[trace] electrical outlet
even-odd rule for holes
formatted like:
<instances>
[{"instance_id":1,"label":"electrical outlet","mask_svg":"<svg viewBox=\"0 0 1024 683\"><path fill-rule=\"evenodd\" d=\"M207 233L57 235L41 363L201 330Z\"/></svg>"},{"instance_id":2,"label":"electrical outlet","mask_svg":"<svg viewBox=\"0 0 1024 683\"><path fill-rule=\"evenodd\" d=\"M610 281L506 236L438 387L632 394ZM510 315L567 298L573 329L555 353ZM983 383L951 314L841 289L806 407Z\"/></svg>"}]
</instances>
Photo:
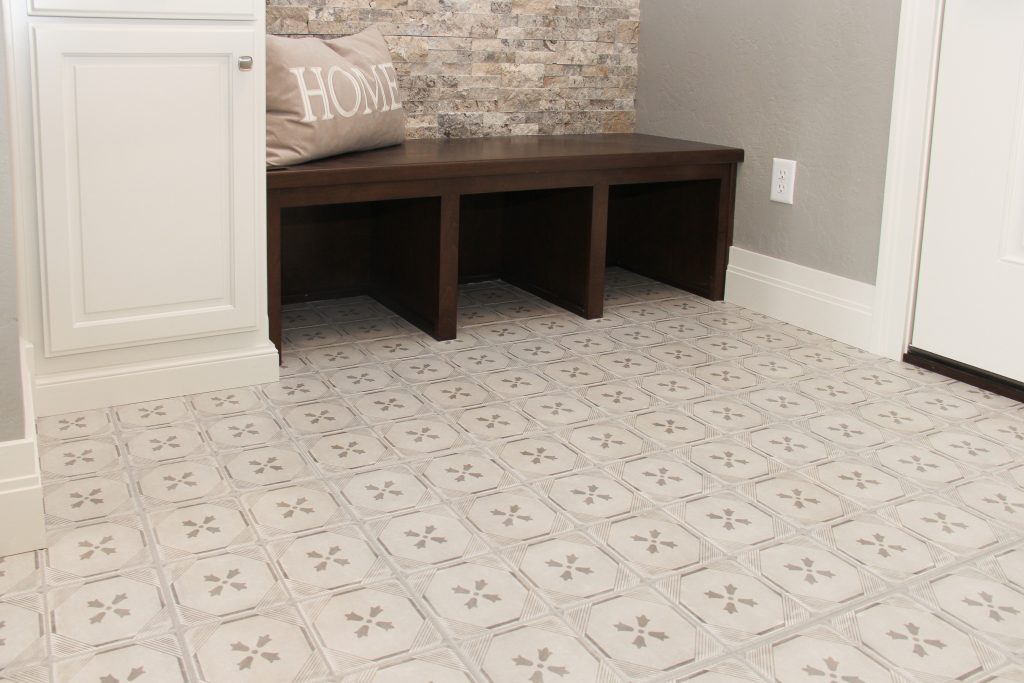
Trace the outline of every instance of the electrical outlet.
<instances>
[{"instance_id":1,"label":"electrical outlet","mask_svg":"<svg viewBox=\"0 0 1024 683\"><path fill-rule=\"evenodd\" d=\"M794 204L794 191L796 168L796 162L792 160L773 158L770 198L772 201L789 204Z\"/></svg>"}]
</instances>

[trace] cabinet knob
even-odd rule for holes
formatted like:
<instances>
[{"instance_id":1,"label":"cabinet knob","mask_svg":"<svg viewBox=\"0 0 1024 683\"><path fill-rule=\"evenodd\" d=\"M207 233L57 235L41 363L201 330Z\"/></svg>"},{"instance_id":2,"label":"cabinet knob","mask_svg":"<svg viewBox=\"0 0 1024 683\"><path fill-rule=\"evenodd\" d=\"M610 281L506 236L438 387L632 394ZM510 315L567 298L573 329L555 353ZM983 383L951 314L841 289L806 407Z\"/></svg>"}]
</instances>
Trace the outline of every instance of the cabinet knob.
<instances>
[{"instance_id":1,"label":"cabinet knob","mask_svg":"<svg viewBox=\"0 0 1024 683\"><path fill-rule=\"evenodd\" d=\"M253 69L254 59L250 56L241 56L238 61L238 67L240 71L250 71Z\"/></svg>"}]
</instances>

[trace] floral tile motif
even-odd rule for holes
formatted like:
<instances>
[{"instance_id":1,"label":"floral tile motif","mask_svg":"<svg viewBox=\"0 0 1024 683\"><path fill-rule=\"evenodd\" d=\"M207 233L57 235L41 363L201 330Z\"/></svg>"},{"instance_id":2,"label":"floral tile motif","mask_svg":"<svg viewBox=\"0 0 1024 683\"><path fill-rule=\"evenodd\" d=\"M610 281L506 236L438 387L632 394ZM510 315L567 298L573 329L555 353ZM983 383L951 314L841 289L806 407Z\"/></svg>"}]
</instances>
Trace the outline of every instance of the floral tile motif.
<instances>
[{"instance_id":1,"label":"floral tile motif","mask_svg":"<svg viewBox=\"0 0 1024 683\"><path fill-rule=\"evenodd\" d=\"M186 683L190 677L182 656L177 652L172 636L163 636L142 643L116 647L95 652L90 655L63 662L58 667L58 679L76 683L126 681L137 681L141 683Z\"/></svg>"},{"instance_id":2,"label":"floral tile motif","mask_svg":"<svg viewBox=\"0 0 1024 683\"><path fill-rule=\"evenodd\" d=\"M604 656L610 659L623 676L630 680L640 680L661 675L665 672L680 669L712 653L714 649L704 632L692 624L662 598L649 590L641 590L594 603L586 613L580 615L581 623L579 627Z\"/></svg>"},{"instance_id":3,"label":"floral tile motif","mask_svg":"<svg viewBox=\"0 0 1024 683\"><path fill-rule=\"evenodd\" d=\"M791 474L769 478L758 482L755 487L755 493L757 500L786 520L797 524L814 525L837 519L849 514L853 508L834 493L806 479Z\"/></svg>"},{"instance_id":4,"label":"floral tile motif","mask_svg":"<svg viewBox=\"0 0 1024 683\"><path fill-rule=\"evenodd\" d=\"M393 560L400 566L412 569L429 565L445 563L481 553L486 548L462 522L441 506L392 517L383 522L376 538Z\"/></svg>"},{"instance_id":5,"label":"floral tile motif","mask_svg":"<svg viewBox=\"0 0 1024 683\"><path fill-rule=\"evenodd\" d=\"M269 615L257 614L222 622L214 627L207 625L196 628L187 634L197 670L202 680L210 683L227 680L244 681L303 681L308 675L326 674L326 665L314 648L312 640L296 615L285 613Z\"/></svg>"},{"instance_id":6,"label":"floral tile motif","mask_svg":"<svg viewBox=\"0 0 1024 683\"><path fill-rule=\"evenodd\" d=\"M538 485L545 495L563 510L582 523L603 519L619 517L648 506L645 500L637 496L631 489L616 481L600 470L590 470L560 477Z\"/></svg>"},{"instance_id":7,"label":"floral tile motif","mask_svg":"<svg viewBox=\"0 0 1024 683\"><path fill-rule=\"evenodd\" d=\"M56 440L66 440L78 438L95 436L109 432L112 426L110 416L106 410L94 410L37 419L36 425L37 433L41 439Z\"/></svg>"},{"instance_id":8,"label":"floral tile motif","mask_svg":"<svg viewBox=\"0 0 1024 683\"><path fill-rule=\"evenodd\" d=\"M140 428L160 426L189 419L188 407L183 399L167 399L166 400L154 401L121 406L113 409L113 413L119 425L128 428Z\"/></svg>"},{"instance_id":9,"label":"floral tile motif","mask_svg":"<svg viewBox=\"0 0 1024 683\"><path fill-rule=\"evenodd\" d=\"M880 463L894 473L913 480L920 485L935 488L963 480L969 470L956 461L928 448L916 445L896 444L877 451L877 456Z\"/></svg>"},{"instance_id":10,"label":"floral tile motif","mask_svg":"<svg viewBox=\"0 0 1024 683\"><path fill-rule=\"evenodd\" d=\"M196 430L183 426L169 426L145 430L140 432L125 432L122 437L127 442L127 451L132 463L143 464L155 463L193 457L208 453L209 447L202 434Z\"/></svg>"},{"instance_id":11,"label":"floral tile motif","mask_svg":"<svg viewBox=\"0 0 1024 683\"><path fill-rule=\"evenodd\" d=\"M255 533L237 505L229 501L199 504L153 513L150 519L156 541L174 553L182 552L196 554L223 549L233 545L252 542L255 538Z\"/></svg>"},{"instance_id":12,"label":"floral tile motif","mask_svg":"<svg viewBox=\"0 0 1024 683\"><path fill-rule=\"evenodd\" d=\"M260 388L268 400L277 405L296 404L317 400L322 398L330 392L330 388L325 383L313 376L300 375L287 378L278 382L265 385Z\"/></svg>"},{"instance_id":13,"label":"floral tile motif","mask_svg":"<svg viewBox=\"0 0 1024 683\"><path fill-rule=\"evenodd\" d=\"M565 473L590 463L564 443L550 438L534 437L509 442L500 447L499 456L506 465L525 478L535 478Z\"/></svg>"},{"instance_id":14,"label":"floral tile motif","mask_svg":"<svg viewBox=\"0 0 1024 683\"><path fill-rule=\"evenodd\" d=\"M0 601L0 624L4 624L0 632L0 673L7 669L14 669L39 660L46 654L43 648L44 626L44 618L35 604L24 604L20 601Z\"/></svg>"},{"instance_id":15,"label":"floral tile motif","mask_svg":"<svg viewBox=\"0 0 1024 683\"><path fill-rule=\"evenodd\" d=\"M284 444L277 446L262 446L224 455L221 461L225 463L224 469L236 487L244 488L272 485L303 478L308 474L308 465L295 447L290 444Z\"/></svg>"},{"instance_id":16,"label":"floral tile motif","mask_svg":"<svg viewBox=\"0 0 1024 683\"><path fill-rule=\"evenodd\" d=\"M116 576L58 589L51 595L52 605L53 632L61 638L87 646L96 647L126 641L148 631L165 629L170 623L166 599L157 583L155 575L148 573L143 577Z\"/></svg>"},{"instance_id":17,"label":"floral tile motif","mask_svg":"<svg viewBox=\"0 0 1024 683\"><path fill-rule=\"evenodd\" d=\"M585 537L571 534L546 540L509 552L508 557L528 580L554 603L561 605L609 593L635 581L613 557Z\"/></svg>"},{"instance_id":18,"label":"floral tile motif","mask_svg":"<svg viewBox=\"0 0 1024 683\"><path fill-rule=\"evenodd\" d=\"M977 515L936 499L924 498L899 504L895 508L895 512L903 526L924 538L955 552L977 551L994 545L998 541L997 532L990 523Z\"/></svg>"},{"instance_id":19,"label":"floral tile motif","mask_svg":"<svg viewBox=\"0 0 1024 683\"><path fill-rule=\"evenodd\" d=\"M973 631L985 633L1003 641L1013 650L1019 650L1024 641L1024 593L997 580L967 568L929 582L927 597L943 612L966 626Z\"/></svg>"},{"instance_id":20,"label":"floral tile motif","mask_svg":"<svg viewBox=\"0 0 1024 683\"><path fill-rule=\"evenodd\" d=\"M420 649L438 644L440 637L419 607L399 586L386 583L339 593L303 604L302 609L307 615L334 668L343 670L398 655L415 652Z\"/></svg>"},{"instance_id":21,"label":"floral tile motif","mask_svg":"<svg viewBox=\"0 0 1024 683\"><path fill-rule=\"evenodd\" d=\"M50 445L40 445L40 465L43 472L48 478L69 478L95 474L120 467L122 463L118 447L112 440L91 438Z\"/></svg>"},{"instance_id":22,"label":"floral tile motif","mask_svg":"<svg viewBox=\"0 0 1024 683\"><path fill-rule=\"evenodd\" d=\"M880 591L885 588L885 584L873 575L839 554L816 544L805 538L797 538L790 541L767 547L740 560L744 565L760 571L763 577L789 595L797 597L806 605L819 610L833 609L837 606Z\"/></svg>"},{"instance_id":23,"label":"floral tile motif","mask_svg":"<svg viewBox=\"0 0 1024 683\"><path fill-rule=\"evenodd\" d=\"M897 477L866 462L861 458L846 460L836 460L816 467L812 472L815 478L839 494L866 507L871 507L902 498L914 490Z\"/></svg>"},{"instance_id":24,"label":"floral tile motif","mask_svg":"<svg viewBox=\"0 0 1024 683\"><path fill-rule=\"evenodd\" d=\"M482 557L474 560L450 565L416 579L417 583L423 586L422 593L425 602L452 633L458 637L508 625L524 619L536 617L546 609L534 590L499 560L493 557Z\"/></svg>"},{"instance_id":25,"label":"floral tile motif","mask_svg":"<svg viewBox=\"0 0 1024 683\"><path fill-rule=\"evenodd\" d=\"M345 527L329 531L320 531L284 541L274 546L278 565L284 577L291 582L292 590L300 594L307 594L349 586L379 576L383 570L383 562L375 551L354 527Z\"/></svg>"},{"instance_id":26,"label":"floral tile motif","mask_svg":"<svg viewBox=\"0 0 1024 683\"><path fill-rule=\"evenodd\" d=\"M806 610L762 580L729 563L718 563L667 579L658 585L675 601L719 637L729 641L740 642L781 629L788 625L801 621L807 617Z\"/></svg>"},{"instance_id":27,"label":"floral tile motif","mask_svg":"<svg viewBox=\"0 0 1024 683\"><path fill-rule=\"evenodd\" d=\"M452 497L457 497L489 491L508 484L513 481L494 460L476 452L466 452L433 458L425 468L423 474L437 489Z\"/></svg>"},{"instance_id":28,"label":"floral tile motif","mask_svg":"<svg viewBox=\"0 0 1024 683\"><path fill-rule=\"evenodd\" d=\"M307 531L343 521L346 516L333 496L320 485L312 484L306 485L286 486L267 490L247 495L246 500L250 514L265 535L274 535Z\"/></svg>"},{"instance_id":29,"label":"floral tile motif","mask_svg":"<svg viewBox=\"0 0 1024 683\"><path fill-rule=\"evenodd\" d=\"M148 548L144 532L136 519L129 516L52 532L48 535L47 566L50 571L49 581L53 583L80 578L89 578L121 570L127 567L151 563L153 559Z\"/></svg>"},{"instance_id":30,"label":"floral tile motif","mask_svg":"<svg viewBox=\"0 0 1024 683\"><path fill-rule=\"evenodd\" d=\"M1021 488L1008 485L996 480L979 479L969 483L958 486L956 490L960 500L973 510L989 517L1011 525L1020 524L1024 517L1024 492Z\"/></svg>"},{"instance_id":31,"label":"floral tile motif","mask_svg":"<svg viewBox=\"0 0 1024 683\"><path fill-rule=\"evenodd\" d=\"M355 475L339 482L342 494L346 501L369 516L395 512L425 505L433 500L433 495L421 481L408 470L395 468L375 470Z\"/></svg>"},{"instance_id":32,"label":"floral tile motif","mask_svg":"<svg viewBox=\"0 0 1024 683\"><path fill-rule=\"evenodd\" d=\"M713 484L696 469L668 454L657 456L645 456L612 466L608 470L623 482L652 500L660 502L671 502L693 497L707 491Z\"/></svg>"},{"instance_id":33,"label":"floral tile motif","mask_svg":"<svg viewBox=\"0 0 1024 683\"><path fill-rule=\"evenodd\" d=\"M511 543L527 540L557 531L558 518L554 511L547 506L537 497L525 489L512 489L508 491L479 497L468 503L467 519L476 529L492 538L497 543Z\"/></svg>"},{"instance_id":34,"label":"floral tile motif","mask_svg":"<svg viewBox=\"0 0 1024 683\"><path fill-rule=\"evenodd\" d=\"M247 388L239 388L224 391L210 392L189 397L189 401L196 414L205 418L244 412L251 412L258 409L260 405L259 395L255 390Z\"/></svg>"},{"instance_id":35,"label":"floral tile motif","mask_svg":"<svg viewBox=\"0 0 1024 683\"><path fill-rule=\"evenodd\" d=\"M844 641L836 635L819 628L780 640L772 644L761 659L775 681L833 680L838 681L859 681L863 683L891 683L893 679L887 663L880 661L866 648Z\"/></svg>"},{"instance_id":36,"label":"floral tile motif","mask_svg":"<svg viewBox=\"0 0 1024 683\"><path fill-rule=\"evenodd\" d=\"M684 503L681 512L677 513L688 525L706 538L723 547L732 548L757 545L776 538L782 527L771 515L752 504L730 494L715 494Z\"/></svg>"},{"instance_id":37,"label":"floral tile motif","mask_svg":"<svg viewBox=\"0 0 1024 683\"><path fill-rule=\"evenodd\" d=\"M190 624L209 617L226 617L255 609L261 605L279 601L286 597L283 590L278 588L278 580L266 558L252 548L243 548L231 553L207 556L197 561L188 561L170 566L166 569L171 579L171 591L179 614L183 621Z\"/></svg>"},{"instance_id":38,"label":"floral tile motif","mask_svg":"<svg viewBox=\"0 0 1024 683\"><path fill-rule=\"evenodd\" d=\"M952 679L960 679L985 669L986 653L975 639L929 611L900 601L891 601L874 604L856 612L855 618L865 646L893 666L924 674Z\"/></svg>"},{"instance_id":39,"label":"floral tile motif","mask_svg":"<svg viewBox=\"0 0 1024 683\"><path fill-rule=\"evenodd\" d=\"M560 681L567 683L583 683L605 679L610 674L605 663L585 645L584 641L560 624L541 622L536 625L523 626L497 634L484 645L483 660L480 665L487 680L498 681L534 680L539 682Z\"/></svg>"},{"instance_id":40,"label":"floral tile motif","mask_svg":"<svg viewBox=\"0 0 1024 683\"><path fill-rule=\"evenodd\" d=\"M280 433L280 427L277 421L267 414L242 414L225 418L210 424L207 429L207 433L211 441L219 447L223 448L255 446L273 441Z\"/></svg>"},{"instance_id":41,"label":"floral tile motif","mask_svg":"<svg viewBox=\"0 0 1024 683\"><path fill-rule=\"evenodd\" d=\"M132 507L131 494L127 484L120 475L87 477L44 488L44 508L48 516L62 521L77 522L102 518L116 514L131 511Z\"/></svg>"},{"instance_id":42,"label":"floral tile motif","mask_svg":"<svg viewBox=\"0 0 1024 683\"><path fill-rule=\"evenodd\" d=\"M593 531L637 571L646 575L658 575L692 566L713 556L715 552L708 543L678 522L666 515L656 512L631 517L595 527Z\"/></svg>"},{"instance_id":43,"label":"floral tile motif","mask_svg":"<svg viewBox=\"0 0 1024 683\"><path fill-rule=\"evenodd\" d=\"M718 439L694 446L689 452L688 458L690 462L715 477L726 482L742 482L753 481L778 471L779 467L765 455L757 452L735 441L727 439Z\"/></svg>"},{"instance_id":44,"label":"floral tile motif","mask_svg":"<svg viewBox=\"0 0 1024 683\"><path fill-rule=\"evenodd\" d=\"M144 501L152 500L155 505L174 504L220 496L228 493L228 488L214 461L196 460L190 460L162 464L155 467L137 470L138 487Z\"/></svg>"},{"instance_id":45,"label":"floral tile motif","mask_svg":"<svg viewBox=\"0 0 1024 683\"><path fill-rule=\"evenodd\" d=\"M942 555L931 546L899 527L873 518L860 518L835 525L825 532L825 537L833 543L835 548L863 566L887 576L903 579L933 569L942 562Z\"/></svg>"},{"instance_id":46,"label":"floral tile motif","mask_svg":"<svg viewBox=\"0 0 1024 683\"><path fill-rule=\"evenodd\" d=\"M438 418L421 418L394 423L385 429L385 435L392 446L402 451L414 454L436 453L454 448L461 440L457 431L446 422Z\"/></svg>"},{"instance_id":47,"label":"floral tile motif","mask_svg":"<svg viewBox=\"0 0 1024 683\"><path fill-rule=\"evenodd\" d=\"M37 590L41 580L41 552L26 552L18 554L0 557L0 595L9 594L14 594L30 590Z\"/></svg>"},{"instance_id":48,"label":"floral tile motif","mask_svg":"<svg viewBox=\"0 0 1024 683\"><path fill-rule=\"evenodd\" d=\"M285 423L292 429L301 434L317 434L337 431L350 425L354 418L351 410L340 402L321 401L312 403L298 405L282 410L282 416Z\"/></svg>"},{"instance_id":49,"label":"floral tile motif","mask_svg":"<svg viewBox=\"0 0 1024 683\"><path fill-rule=\"evenodd\" d=\"M735 683L898 683L957 679L979 683L1024 683L1024 553L1019 532L1024 513L1024 407L1008 399L840 343L725 302L711 302L624 270L608 270L605 317L585 320L501 282L462 287L458 339L437 343L368 297L288 306L279 382L42 418L37 425L48 529L48 549L0 559L0 680L100 683L401 681Z\"/></svg>"},{"instance_id":50,"label":"floral tile motif","mask_svg":"<svg viewBox=\"0 0 1024 683\"><path fill-rule=\"evenodd\" d=\"M374 465L388 456L388 448L384 441L372 432L364 430L347 430L342 432L312 438L306 442L309 454L320 468L328 472L344 472Z\"/></svg>"}]
</instances>

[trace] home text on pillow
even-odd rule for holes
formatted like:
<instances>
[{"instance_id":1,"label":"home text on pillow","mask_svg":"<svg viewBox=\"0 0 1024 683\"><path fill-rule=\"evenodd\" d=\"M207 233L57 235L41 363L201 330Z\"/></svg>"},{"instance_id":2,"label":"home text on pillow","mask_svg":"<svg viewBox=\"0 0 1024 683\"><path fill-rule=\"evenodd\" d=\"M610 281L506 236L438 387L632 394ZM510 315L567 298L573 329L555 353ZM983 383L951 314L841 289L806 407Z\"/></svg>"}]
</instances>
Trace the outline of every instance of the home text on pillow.
<instances>
[{"instance_id":1,"label":"home text on pillow","mask_svg":"<svg viewBox=\"0 0 1024 683\"><path fill-rule=\"evenodd\" d=\"M403 108L398 91L397 75L391 63L371 65L369 77L362 69L355 67L347 69L337 65L331 66L324 77L322 67L296 67L288 69L296 78L305 113L303 123L317 120L311 99L318 97L322 104L323 114L319 116L320 121L334 119L335 113L344 118L394 110ZM307 70L312 75L316 85L312 88L306 75ZM344 102L352 102L347 108Z\"/></svg>"}]
</instances>

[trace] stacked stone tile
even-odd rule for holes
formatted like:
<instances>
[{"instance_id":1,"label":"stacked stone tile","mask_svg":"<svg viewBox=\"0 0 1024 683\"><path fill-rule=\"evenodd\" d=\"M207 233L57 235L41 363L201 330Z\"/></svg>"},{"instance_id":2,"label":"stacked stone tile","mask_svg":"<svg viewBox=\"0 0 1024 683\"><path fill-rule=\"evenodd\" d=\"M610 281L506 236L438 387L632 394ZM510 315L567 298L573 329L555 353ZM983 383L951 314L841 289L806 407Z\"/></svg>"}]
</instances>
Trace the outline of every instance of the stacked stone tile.
<instances>
[{"instance_id":1,"label":"stacked stone tile","mask_svg":"<svg viewBox=\"0 0 1024 683\"><path fill-rule=\"evenodd\" d=\"M409 137L466 137L504 135L632 132L634 124L639 16L639 0L268 0L267 15L268 32L279 35L312 35L331 37L355 33L375 25L388 39L405 100Z\"/></svg>"}]
</instances>

